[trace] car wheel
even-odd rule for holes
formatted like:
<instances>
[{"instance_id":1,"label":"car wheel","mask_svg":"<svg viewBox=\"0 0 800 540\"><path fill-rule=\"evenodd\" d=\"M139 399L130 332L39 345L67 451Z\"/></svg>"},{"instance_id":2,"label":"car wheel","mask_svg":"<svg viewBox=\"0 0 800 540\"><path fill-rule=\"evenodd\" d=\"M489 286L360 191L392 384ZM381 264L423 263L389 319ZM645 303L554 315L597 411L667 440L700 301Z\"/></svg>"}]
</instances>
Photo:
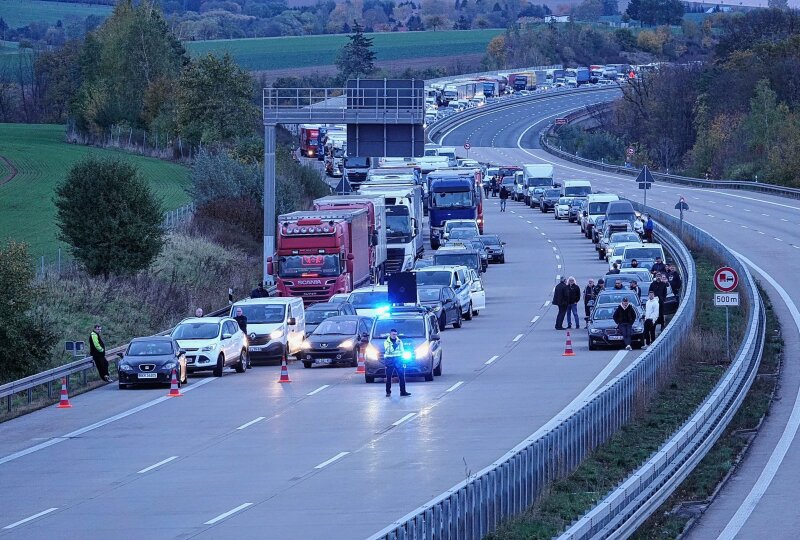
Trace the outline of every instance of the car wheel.
<instances>
[{"instance_id":1,"label":"car wheel","mask_svg":"<svg viewBox=\"0 0 800 540\"><path fill-rule=\"evenodd\" d=\"M247 368L247 352L244 348L240 351L240 355L237 364L235 364L235 369L237 373L244 373Z\"/></svg>"},{"instance_id":2,"label":"car wheel","mask_svg":"<svg viewBox=\"0 0 800 540\"><path fill-rule=\"evenodd\" d=\"M597 347L595 344L594 340L590 339L589 340L588 347L590 351L592 351L597 349Z\"/></svg>"},{"instance_id":3,"label":"car wheel","mask_svg":"<svg viewBox=\"0 0 800 540\"><path fill-rule=\"evenodd\" d=\"M439 330L443 332L446 328L447 321L446 314L447 313L443 312L440 317L439 320Z\"/></svg>"},{"instance_id":4,"label":"car wheel","mask_svg":"<svg viewBox=\"0 0 800 540\"><path fill-rule=\"evenodd\" d=\"M460 307L457 311L457 318L455 322L453 322L453 328L461 328L463 323L462 322L462 317Z\"/></svg>"},{"instance_id":5,"label":"car wheel","mask_svg":"<svg viewBox=\"0 0 800 540\"><path fill-rule=\"evenodd\" d=\"M221 377L223 376L224 364L224 358L222 354L221 353L218 357L216 366L213 371L213 375L216 377Z\"/></svg>"},{"instance_id":6,"label":"car wheel","mask_svg":"<svg viewBox=\"0 0 800 540\"><path fill-rule=\"evenodd\" d=\"M442 374L442 365L443 361L441 357L440 356L439 363L433 370L433 375L437 376L441 376Z\"/></svg>"},{"instance_id":7,"label":"car wheel","mask_svg":"<svg viewBox=\"0 0 800 540\"><path fill-rule=\"evenodd\" d=\"M434 379L434 374L433 359L431 362L431 370L423 375L424 377L424 381L427 382L432 382Z\"/></svg>"},{"instance_id":8,"label":"car wheel","mask_svg":"<svg viewBox=\"0 0 800 540\"><path fill-rule=\"evenodd\" d=\"M303 364L304 368L309 369L312 367L313 363L312 361L303 361Z\"/></svg>"},{"instance_id":9,"label":"car wheel","mask_svg":"<svg viewBox=\"0 0 800 540\"><path fill-rule=\"evenodd\" d=\"M375 376L373 376L365 374L365 381L367 384L371 384L375 382Z\"/></svg>"},{"instance_id":10,"label":"car wheel","mask_svg":"<svg viewBox=\"0 0 800 540\"><path fill-rule=\"evenodd\" d=\"M471 301L465 314L464 317L464 319L468 321L472 320L472 304Z\"/></svg>"},{"instance_id":11,"label":"car wheel","mask_svg":"<svg viewBox=\"0 0 800 540\"><path fill-rule=\"evenodd\" d=\"M503 264L505 263L505 259L504 256L500 258L500 263Z\"/></svg>"}]
</instances>

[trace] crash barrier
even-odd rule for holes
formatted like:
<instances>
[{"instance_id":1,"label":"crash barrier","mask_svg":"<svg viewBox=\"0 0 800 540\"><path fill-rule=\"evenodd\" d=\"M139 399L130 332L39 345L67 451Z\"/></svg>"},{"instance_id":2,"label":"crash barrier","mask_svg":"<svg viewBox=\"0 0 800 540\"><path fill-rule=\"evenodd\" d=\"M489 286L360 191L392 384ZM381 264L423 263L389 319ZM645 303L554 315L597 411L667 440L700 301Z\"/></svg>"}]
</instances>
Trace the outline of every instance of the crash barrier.
<instances>
[{"instance_id":1,"label":"crash barrier","mask_svg":"<svg viewBox=\"0 0 800 540\"><path fill-rule=\"evenodd\" d=\"M61 366L8 383L0 386L0 399L5 399L7 412L11 412L16 401L20 404L31 405L38 396L34 389L41 387L45 387L48 399L53 399L58 395L59 389L58 383L65 377L69 385L71 375L80 374L82 386L87 383L87 372L94 370L95 366L92 357L88 356ZM124 352L127 348L127 344L106 351L106 358L111 366L115 367L118 359L118 353ZM230 307L228 306L206 314L205 316L221 316L229 312ZM277 296L277 287L273 286L266 289L270 296ZM169 329L155 335L168 335L173 329ZM15 396L26 393L21 400L16 400Z\"/></svg>"},{"instance_id":2,"label":"crash barrier","mask_svg":"<svg viewBox=\"0 0 800 540\"><path fill-rule=\"evenodd\" d=\"M650 347L621 373L573 410L563 412L492 464L372 536L373 540L394 540L415 538L458 539L480 539L497 528L502 521L524 511L547 491L549 485L573 472L588 454L606 441L633 417L637 410L645 405L673 371L682 343L694 323L696 296L696 275L694 261L686 246L667 227L659 226L655 236L673 256L685 283L681 302L671 322Z\"/></svg>"},{"instance_id":3,"label":"crash barrier","mask_svg":"<svg viewBox=\"0 0 800 540\"><path fill-rule=\"evenodd\" d=\"M764 347L766 317L764 307L749 269L721 243L700 229L658 210L649 207L645 210L660 222L677 231L683 230L680 237L701 249L708 249L724 259L740 276L740 290L748 310L747 331L738 352L720 381L687 421L640 467L599 503L570 527L559 539L566 540L605 538L626 538L634 533L641 524L659 508L699 463L722 434L744 399L757 373ZM635 204L638 210L644 210L641 205Z\"/></svg>"},{"instance_id":4,"label":"crash barrier","mask_svg":"<svg viewBox=\"0 0 800 540\"><path fill-rule=\"evenodd\" d=\"M790 198L800 199L800 189L753 181L723 180L710 180L662 173L650 170L653 178L657 181L694 187L699 187L715 189L731 189L751 191ZM540 132L540 145L546 151L562 159L578 164L611 173L628 175L635 177L640 173L640 169L605 163L580 157L564 151L550 143L549 139L559 127L552 124ZM583 121L596 114L598 110L592 111L584 109L565 115L566 124Z\"/></svg>"}]
</instances>

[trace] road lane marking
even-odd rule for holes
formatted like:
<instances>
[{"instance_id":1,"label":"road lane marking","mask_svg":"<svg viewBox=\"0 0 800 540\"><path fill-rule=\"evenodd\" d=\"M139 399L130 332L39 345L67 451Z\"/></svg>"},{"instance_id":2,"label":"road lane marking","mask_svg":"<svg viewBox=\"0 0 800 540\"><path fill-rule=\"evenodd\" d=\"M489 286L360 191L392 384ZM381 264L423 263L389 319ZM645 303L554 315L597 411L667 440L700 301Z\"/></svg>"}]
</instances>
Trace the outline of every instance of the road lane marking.
<instances>
[{"instance_id":1,"label":"road lane marking","mask_svg":"<svg viewBox=\"0 0 800 540\"><path fill-rule=\"evenodd\" d=\"M127 417L147 409L163 402L171 400L168 396L162 396L138 406L85 427L78 429L59 437L55 437L49 440L34 446L0 458L0 465L7 463L57 444L66 441ZM187 387L181 388L184 394L194 390L204 385L220 379L213 377L200 380Z\"/></svg>"},{"instance_id":2,"label":"road lane marking","mask_svg":"<svg viewBox=\"0 0 800 540\"><path fill-rule=\"evenodd\" d=\"M535 229L538 230L539 230L539 227L538 226L534 226Z\"/></svg>"},{"instance_id":3,"label":"road lane marking","mask_svg":"<svg viewBox=\"0 0 800 540\"><path fill-rule=\"evenodd\" d=\"M411 419L417 415L417 413L416 412L412 412L407 414L400 419L392 423L393 426L398 426Z\"/></svg>"},{"instance_id":4,"label":"road lane marking","mask_svg":"<svg viewBox=\"0 0 800 540\"><path fill-rule=\"evenodd\" d=\"M518 342L523 336L523 334L519 334L514 338L513 338L512 342Z\"/></svg>"},{"instance_id":5,"label":"road lane marking","mask_svg":"<svg viewBox=\"0 0 800 540\"><path fill-rule=\"evenodd\" d=\"M759 234L764 235L765 235L765 232L761 231L757 231Z\"/></svg>"},{"instance_id":6,"label":"road lane marking","mask_svg":"<svg viewBox=\"0 0 800 540\"><path fill-rule=\"evenodd\" d=\"M558 269L561 269L562 267L561 263L560 265L559 263L557 266Z\"/></svg>"},{"instance_id":7,"label":"road lane marking","mask_svg":"<svg viewBox=\"0 0 800 540\"><path fill-rule=\"evenodd\" d=\"M549 301L545 301L543 307L548 307L550 305L550 301L548 300Z\"/></svg>"},{"instance_id":8,"label":"road lane marking","mask_svg":"<svg viewBox=\"0 0 800 540\"><path fill-rule=\"evenodd\" d=\"M764 213L760 214L765 217L769 217L769 214Z\"/></svg>"},{"instance_id":9,"label":"road lane marking","mask_svg":"<svg viewBox=\"0 0 800 540\"><path fill-rule=\"evenodd\" d=\"M783 222L787 222L790 220L783 218L781 218L781 221Z\"/></svg>"},{"instance_id":10,"label":"road lane marking","mask_svg":"<svg viewBox=\"0 0 800 540\"><path fill-rule=\"evenodd\" d=\"M540 316L538 315L534 317L531 321L531 323L536 323L540 318Z\"/></svg>"},{"instance_id":11,"label":"road lane marking","mask_svg":"<svg viewBox=\"0 0 800 540\"><path fill-rule=\"evenodd\" d=\"M546 240L549 242L547 243L552 243L552 240L550 239Z\"/></svg>"},{"instance_id":12,"label":"road lane marking","mask_svg":"<svg viewBox=\"0 0 800 540\"><path fill-rule=\"evenodd\" d=\"M539 233L543 236L546 236L546 233L544 232Z\"/></svg>"},{"instance_id":13,"label":"road lane marking","mask_svg":"<svg viewBox=\"0 0 800 540\"><path fill-rule=\"evenodd\" d=\"M556 252L557 250L558 249L554 246L552 246L553 251ZM549 242L551 241L549 240L548 240Z\"/></svg>"},{"instance_id":14,"label":"road lane marking","mask_svg":"<svg viewBox=\"0 0 800 540\"><path fill-rule=\"evenodd\" d=\"M43 516L58 510L58 507L53 507L23 519L3 527L4 530L12 529L18 526L29 522Z\"/></svg>"},{"instance_id":15,"label":"road lane marking","mask_svg":"<svg viewBox=\"0 0 800 540\"><path fill-rule=\"evenodd\" d=\"M232 515L253 505L251 502L247 502L240 505L204 523L206 525L213 525L218 522Z\"/></svg>"},{"instance_id":16,"label":"road lane marking","mask_svg":"<svg viewBox=\"0 0 800 540\"><path fill-rule=\"evenodd\" d=\"M327 385L322 385L322 386L316 389L311 392L307 393L307 396L311 396L316 394L331 386L326 384Z\"/></svg>"},{"instance_id":17,"label":"road lane marking","mask_svg":"<svg viewBox=\"0 0 800 540\"><path fill-rule=\"evenodd\" d=\"M730 223L731 221L727 219L722 220L727 223Z\"/></svg>"},{"instance_id":18,"label":"road lane marking","mask_svg":"<svg viewBox=\"0 0 800 540\"><path fill-rule=\"evenodd\" d=\"M488 360L485 363L485 365L489 365L491 364L499 358L499 357L500 356L497 355L493 356Z\"/></svg>"},{"instance_id":19,"label":"road lane marking","mask_svg":"<svg viewBox=\"0 0 800 540\"><path fill-rule=\"evenodd\" d=\"M528 220L526 220L528 224L532 224L532 222Z\"/></svg>"},{"instance_id":20,"label":"road lane marking","mask_svg":"<svg viewBox=\"0 0 800 540\"><path fill-rule=\"evenodd\" d=\"M143 469L138 471L137 474L143 474L170 462L178 458L178 456L172 456L152 465Z\"/></svg>"},{"instance_id":21,"label":"road lane marking","mask_svg":"<svg viewBox=\"0 0 800 540\"><path fill-rule=\"evenodd\" d=\"M341 452L332 458L329 459L325 461L314 467L316 469L321 469L342 458L349 454L351 452L344 451L346 452Z\"/></svg>"},{"instance_id":22,"label":"road lane marking","mask_svg":"<svg viewBox=\"0 0 800 540\"><path fill-rule=\"evenodd\" d=\"M782 239L778 237L774 237L775 240L780 242L784 242L783 241Z\"/></svg>"},{"instance_id":23,"label":"road lane marking","mask_svg":"<svg viewBox=\"0 0 800 540\"><path fill-rule=\"evenodd\" d=\"M560 255L557 254L555 255L556 259L560 259Z\"/></svg>"},{"instance_id":24,"label":"road lane marking","mask_svg":"<svg viewBox=\"0 0 800 540\"><path fill-rule=\"evenodd\" d=\"M452 392L454 391L464 384L464 381L459 381L446 390L446 392Z\"/></svg>"},{"instance_id":25,"label":"road lane marking","mask_svg":"<svg viewBox=\"0 0 800 540\"><path fill-rule=\"evenodd\" d=\"M247 428L248 427L265 419L265 417L261 416L260 416L236 428L238 430L242 430Z\"/></svg>"}]
</instances>

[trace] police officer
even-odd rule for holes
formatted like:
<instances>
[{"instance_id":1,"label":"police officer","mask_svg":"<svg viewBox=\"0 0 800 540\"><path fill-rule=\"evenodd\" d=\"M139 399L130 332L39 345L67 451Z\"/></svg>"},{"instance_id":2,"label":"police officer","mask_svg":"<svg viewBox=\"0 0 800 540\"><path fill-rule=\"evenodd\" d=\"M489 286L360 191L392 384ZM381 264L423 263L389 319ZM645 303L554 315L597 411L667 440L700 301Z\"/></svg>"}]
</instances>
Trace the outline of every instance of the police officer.
<instances>
[{"instance_id":1,"label":"police officer","mask_svg":"<svg viewBox=\"0 0 800 540\"><path fill-rule=\"evenodd\" d=\"M402 358L404 351L404 346L402 341L398 334L397 330L393 328L390 331L389 335L384 343L384 360L386 375L386 396L390 398L391 394L392 377L396 373L398 377L400 386L401 396L411 396L406 390L405 371L402 365Z\"/></svg>"},{"instance_id":2,"label":"police officer","mask_svg":"<svg viewBox=\"0 0 800 540\"><path fill-rule=\"evenodd\" d=\"M100 324L95 324L93 330L90 334L90 354L96 366L99 375L101 379L107 382L112 382L108 373L108 362L105 356L105 346L101 336L102 328Z\"/></svg>"}]
</instances>

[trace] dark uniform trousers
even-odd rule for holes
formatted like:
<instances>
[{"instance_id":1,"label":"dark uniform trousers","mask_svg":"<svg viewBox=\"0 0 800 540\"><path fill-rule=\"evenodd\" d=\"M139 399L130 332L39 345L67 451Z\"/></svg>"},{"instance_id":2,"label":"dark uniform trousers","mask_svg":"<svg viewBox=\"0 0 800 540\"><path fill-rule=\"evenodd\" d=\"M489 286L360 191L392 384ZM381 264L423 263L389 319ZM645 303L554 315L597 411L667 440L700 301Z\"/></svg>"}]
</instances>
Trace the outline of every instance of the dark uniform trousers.
<instances>
[{"instance_id":1,"label":"dark uniform trousers","mask_svg":"<svg viewBox=\"0 0 800 540\"><path fill-rule=\"evenodd\" d=\"M386 393L391 393L392 378L395 374L399 380L399 384L401 393L406 393L406 388L405 371L402 365L399 357L395 358L386 358L385 371L386 369Z\"/></svg>"}]
</instances>

